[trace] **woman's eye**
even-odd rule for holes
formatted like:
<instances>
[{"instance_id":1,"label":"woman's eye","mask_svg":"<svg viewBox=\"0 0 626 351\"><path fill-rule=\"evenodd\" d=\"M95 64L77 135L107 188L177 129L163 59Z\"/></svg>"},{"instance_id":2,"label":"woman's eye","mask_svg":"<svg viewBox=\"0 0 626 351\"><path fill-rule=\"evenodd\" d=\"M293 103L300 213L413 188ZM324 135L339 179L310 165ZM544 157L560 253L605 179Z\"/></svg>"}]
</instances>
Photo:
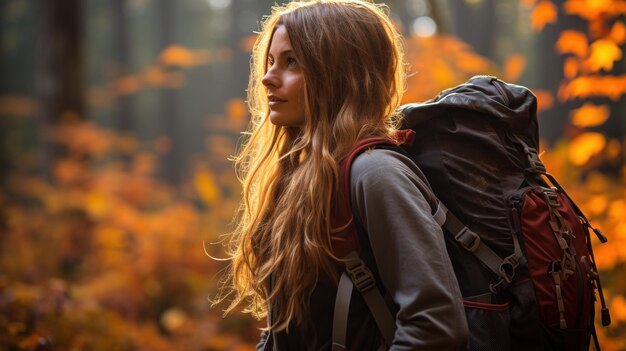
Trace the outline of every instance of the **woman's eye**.
<instances>
[{"instance_id":1,"label":"woman's eye","mask_svg":"<svg viewBox=\"0 0 626 351\"><path fill-rule=\"evenodd\" d=\"M287 61L287 65L288 67L292 67L296 65L297 63L297 61L293 58L288 58Z\"/></svg>"}]
</instances>

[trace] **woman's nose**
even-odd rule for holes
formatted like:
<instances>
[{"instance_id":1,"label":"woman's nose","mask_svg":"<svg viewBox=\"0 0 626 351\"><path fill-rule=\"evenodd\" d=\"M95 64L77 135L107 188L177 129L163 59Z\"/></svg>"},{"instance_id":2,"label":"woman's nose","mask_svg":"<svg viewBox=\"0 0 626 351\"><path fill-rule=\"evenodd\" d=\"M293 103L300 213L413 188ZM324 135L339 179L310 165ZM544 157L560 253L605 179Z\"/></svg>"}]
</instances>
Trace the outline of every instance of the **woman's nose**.
<instances>
[{"instance_id":1,"label":"woman's nose","mask_svg":"<svg viewBox=\"0 0 626 351\"><path fill-rule=\"evenodd\" d=\"M274 70L270 68L265 74L263 78L262 79L262 84L268 88L277 88L279 85L279 79L278 79Z\"/></svg>"}]
</instances>

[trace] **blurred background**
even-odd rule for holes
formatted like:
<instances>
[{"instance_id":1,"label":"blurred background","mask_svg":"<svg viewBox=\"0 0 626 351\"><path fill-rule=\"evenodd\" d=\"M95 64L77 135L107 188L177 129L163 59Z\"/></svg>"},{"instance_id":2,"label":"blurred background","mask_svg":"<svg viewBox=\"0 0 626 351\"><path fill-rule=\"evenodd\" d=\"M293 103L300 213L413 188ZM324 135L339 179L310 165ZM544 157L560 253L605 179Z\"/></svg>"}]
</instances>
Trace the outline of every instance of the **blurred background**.
<instances>
[{"instance_id":1,"label":"blurred background","mask_svg":"<svg viewBox=\"0 0 626 351\"><path fill-rule=\"evenodd\" d=\"M222 319L223 306L210 307L209 297L216 297L219 273L226 265L207 256L224 257L220 239L229 229L241 192L228 156L233 155L249 119L245 99L250 50L261 20L275 0L0 0L0 350L253 350L261 323L237 312ZM424 101L476 74L487 74L530 87L538 97L542 159L595 225L609 237L609 244L594 246L614 324L597 328L605 350L626 350L626 173L625 163L626 133L626 63L624 56L626 37L626 0L395 0L388 1L393 17L405 35L411 71L405 102Z\"/></svg>"}]
</instances>

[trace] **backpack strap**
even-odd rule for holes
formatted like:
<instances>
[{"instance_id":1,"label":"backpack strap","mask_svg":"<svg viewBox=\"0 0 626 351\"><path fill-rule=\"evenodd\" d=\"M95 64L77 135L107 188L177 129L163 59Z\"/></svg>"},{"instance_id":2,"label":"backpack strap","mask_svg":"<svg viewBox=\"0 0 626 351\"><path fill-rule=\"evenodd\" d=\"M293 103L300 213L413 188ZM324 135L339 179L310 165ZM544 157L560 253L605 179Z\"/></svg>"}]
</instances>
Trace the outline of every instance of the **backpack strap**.
<instances>
[{"instance_id":1,"label":"backpack strap","mask_svg":"<svg viewBox=\"0 0 626 351\"><path fill-rule=\"evenodd\" d=\"M346 270L341 276L336 297L334 310L332 340L332 351L342 351L346 350L346 340L349 309L353 288L356 287L363 297L382 335L386 345L391 345L394 337L396 327L394 318L382 295L376 286L376 282L371 272L355 251L353 251L344 258L346 266ZM447 209L440 202L433 216L438 225L443 226L446 220L446 215Z\"/></svg>"},{"instance_id":2,"label":"backpack strap","mask_svg":"<svg viewBox=\"0 0 626 351\"><path fill-rule=\"evenodd\" d=\"M344 258L346 266L346 270L341 276L336 297L333 322L332 345L332 351L341 351L346 350L346 340L349 309L352 292L354 287L361 293L382 335L386 345L391 345L395 332L395 319L386 303L382 295L378 289L373 275L355 251L353 251Z\"/></svg>"},{"instance_id":3,"label":"backpack strap","mask_svg":"<svg viewBox=\"0 0 626 351\"><path fill-rule=\"evenodd\" d=\"M353 220L352 208L350 202L350 169L354 160L361 152L378 145L387 145L396 146L400 144L410 144L413 139L415 132L411 130L401 130L396 132L394 138L374 137L360 140L353 148L340 162L340 170L336 194L336 198L331 220L333 230L331 238L333 253L338 257L342 257L347 270L342 273L339 283L335 302L333 322L332 341L332 351L339 351L346 350L346 340L349 309L352 293L355 285L363 297L387 345L391 344L395 331L395 320L382 295L378 289L373 275L358 255L359 245L356 226ZM444 215L442 211L439 217Z\"/></svg>"},{"instance_id":4,"label":"backpack strap","mask_svg":"<svg viewBox=\"0 0 626 351\"><path fill-rule=\"evenodd\" d=\"M440 205L446 214L446 219L443 225L444 232L452 236L459 245L468 251L472 252L477 259L490 271L498 278L497 282L490 284L489 288L491 292L495 294L502 291L514 278L516 269L520 264L524 264L526 261L521 249L517 236L513 235L514 249L514 253L503 259L484 243L482 241L479 235L469 229L451 212L441 203Z\"/></svg>"},{"instance_id":5,"label":"backpack strap","mask_svg":"<svg viewBox=\"0 0 626 351\"><path fill-rule=\"evenodd\" d=\"M353 221L352 208L350 202L350 169L353 161L361 152L378 145L383 145L396 146L402 144L411 144L416 132L408 130L397 130L393 138L379 137L372 137L363 139L357 142L352 149L339 163L339 178L337 181L334 204L331 216L331 243L333 252L336 257L343 257L354 251L360 252L356 226Z\"/></svg>"}]
</instances>

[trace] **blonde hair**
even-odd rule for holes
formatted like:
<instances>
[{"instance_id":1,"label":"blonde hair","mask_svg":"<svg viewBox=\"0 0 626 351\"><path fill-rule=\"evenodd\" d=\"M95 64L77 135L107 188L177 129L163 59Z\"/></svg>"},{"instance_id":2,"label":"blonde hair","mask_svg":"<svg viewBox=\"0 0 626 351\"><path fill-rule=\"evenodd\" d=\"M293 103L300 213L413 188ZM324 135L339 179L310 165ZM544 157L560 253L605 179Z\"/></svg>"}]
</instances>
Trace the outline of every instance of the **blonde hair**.
<instances>
[{"instance_id":1,"label":"blonde hair","mask_svg":"<svg viewBox=\"0 0 626 351\"><path fill-rule=\"evenodd\" d=\"M248 137L234 163L243 187L243 198L236 229L231 235L229 254L231 261L230 279L225 288L235 296L226 312L242 304L248 304L244 310L262 318L267 312L267 306L271 306L273 323L270 327L280 331L292 323L301 321L311 294L319 279L329 279L336 282L338 258L333 255L331 244L331 212L338 173L338 162L358 139L370 136L389 136L396 129L398 118L396 111L405 88L405 71L401 38L388 16L388 9L382 5L356 0L318 0L292 3L274 7L271 15L265 21L253 49L248 95L248 102L252 117ZM296 59L303 72L305 121L302 127L286 127L273 125L269 120L267 91L261 81L267 69L268 49L275 29L281 25L286 28Z\"/></svg>"}]
</instances>

